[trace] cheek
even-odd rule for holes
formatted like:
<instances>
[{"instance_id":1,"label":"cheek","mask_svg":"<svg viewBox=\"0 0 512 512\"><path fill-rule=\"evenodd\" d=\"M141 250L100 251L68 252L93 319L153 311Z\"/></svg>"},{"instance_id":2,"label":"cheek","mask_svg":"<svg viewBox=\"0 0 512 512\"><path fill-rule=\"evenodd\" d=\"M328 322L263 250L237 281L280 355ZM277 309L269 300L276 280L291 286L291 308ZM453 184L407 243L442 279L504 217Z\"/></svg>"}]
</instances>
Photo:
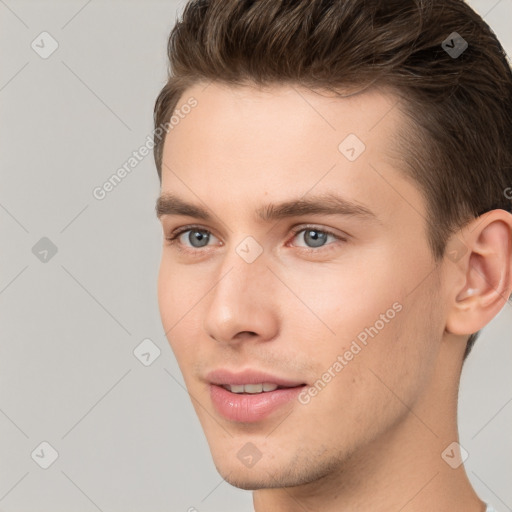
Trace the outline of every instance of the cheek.
<instances>
[{"instance_id":1,"label":"cheek","mask_svg":"<svg viewBox=\"0 0 512 512\"><path fill-rule=\"evenodd\" d=\"M330 346L336 350L340 350L353 339L359 335L362 340L369 337L364 329L371 329L375 333L375 323L378 331L389 330L389 326L400 313L400 300L404 295L403 290L406 286L400 280L401 276L394 275L389 267L375 261L353 261L357 259L351 256L343 259L342 263L320 265L312 271L298 271L290 269L282 273L282 279L297 296L292 296L288 293L288 302L295 304L294 314L300 318L300 323L307 326L312 330L315 325L318 334L331 340ZM390 261L389 255L383 255L380 261Z\"/></svg>"},{"instance_id":2,"label":"cheek","mask_svg":"<svg viewBox=\"0 0 512 512\"><path fill-rule=\"evenodd\" d=\"M298 351L310 354L315 362L316 377L320 378L329 370L336 375L332 389L337 388L336 396L343 396L357 408L358 398L368 403L372 396L393 396L386 386L396 392L403 391L414 397L426 381L436 355L436 346L432 341L436 336L440 320L435 302L428 292L429 280L412 292L414 279L387 264L387 268L369 267L375 269L369 277L367 273L348 272L340 268L336 271L330 270L326 275L306 284L297 280L292 285L297 285L298 294L317 317L312 314L300 314L300 320L296 325L307 336L296 336L303 344ZM317 333L315 344L310 343Z\"/></svg>"},{"instance_id":3,"label":"cheek","mask_svg":"<svg viewBox=\"0 0 512 512\"><path fill-rule=\"evenodd\" d=\"M187 345L194 339L193 328L197 329L197 322L191 322L193 315L193 309L201 296L201 290L196 289L198 280L193 278L185 271L165 258L164 253L160 266L157 283L158 302L162 326L173 351L179 361L188 354Z\"/></svg>"},{"instance_id":4,"label":"cheek","mask_svg":"<svg viewBox=\"0 0 512 512\"><path fill-rule=\"evenodd\" d=\"M160 265L157 283L158 302L159 306L160 314L163 326L166 332L171 328L175 314L177 299L177 290L175 280L169 264L165 260L163 255Z\"/></svg>"},{"instance_id":5,"label":"cheek","mask_svg":"<svg viewBox=\"0 0 512 512\"><path fill-rule=\"evenodd\" d=\"M208 284L195 266L185 266L174 263L171 259L166 256L164 249L158 275L158 300L162 321L166 324L168 328L177 322L191 310L197 301L207 293L208 289Z\"/></svg>"},{"instance_id":6,"label":"cheek","mask_svg":"<svg viewBox=\"0 0 512 512\"><path fill-rule=\"evenodd\" d=\"M319 424L319 428L328 428L333 439L344 439L348 447L361 442L361 435L369 441L408 413L408 407L412 408L429 382L430 360L433 353L424 347L429 333L428 329L419 335L415 330L421 310L402 299L402 308L377 334L369 329L374 323L375 313L386 313L386 308L377 307L370 313L360 313L356 322L348 318L345 323L341 317L337 325L338 333L335 343L325 343L322 348L317 346L313 355L316 361L317 379L314 385L319 391L304 408L309 408L308 420ZM367 334L366 344L361 342L356 335L344 334L345 328L354 332L363 332ZM314 444L314 438L307 441Z\"/></svg>"}]
</instances>

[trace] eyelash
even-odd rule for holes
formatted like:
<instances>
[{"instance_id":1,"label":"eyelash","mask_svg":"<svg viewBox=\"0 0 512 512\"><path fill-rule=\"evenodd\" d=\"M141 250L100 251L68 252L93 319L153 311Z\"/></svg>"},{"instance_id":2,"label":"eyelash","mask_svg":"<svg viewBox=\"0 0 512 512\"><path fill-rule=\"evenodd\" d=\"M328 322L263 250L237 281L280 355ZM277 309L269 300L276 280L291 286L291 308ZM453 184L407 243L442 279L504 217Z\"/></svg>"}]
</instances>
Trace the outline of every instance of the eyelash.
<instances>
[{"instance_id":1,"label":"eyelash","mask_svg":"<svg viewBox=\"0 0 512 512\"><path fill-rule=\"evenodd\" d=\"M171 234L171 236L164 238L168 241L168 245L177 246L178 251L188 254L199 255L200 251L204 253L205 249L197 248L185 248L179 243L178 238L184 233L194 230L209 234L213 234L209 230L197 225L189 225L181 228ZM292 235L292 239L296 237L299 232L310 230L329 235L341 242L347 242L347 239L325 228L320 229L318 226L312 225L302 225L291 230ZM332 243L318 248L308 247L297 247L302 251L308 253L319 253L331 249Z\"/></svg>"}]
</instances>

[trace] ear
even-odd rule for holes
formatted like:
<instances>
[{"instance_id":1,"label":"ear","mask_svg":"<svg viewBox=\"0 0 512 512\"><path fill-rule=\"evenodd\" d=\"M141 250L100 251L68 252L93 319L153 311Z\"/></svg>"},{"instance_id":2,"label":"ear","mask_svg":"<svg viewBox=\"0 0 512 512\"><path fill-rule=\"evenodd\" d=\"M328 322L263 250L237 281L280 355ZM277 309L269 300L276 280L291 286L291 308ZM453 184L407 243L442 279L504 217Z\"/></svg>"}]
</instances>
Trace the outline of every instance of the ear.
<instances>
[{"instance_id":1,"label":"ear","mask_svg":"<svg viewBox=\"0 0 512 512\"><path fill-rule=\"evenodd\" d=\"M446 257L450 278L448 282L451 289L448 290L450 303L445 330L453 334L465 335L474 333L486 326L499 312L507 302L512 291L512 214L498 208L478 217L467 225L448 242Z\"/></svg>"}]
</instances>

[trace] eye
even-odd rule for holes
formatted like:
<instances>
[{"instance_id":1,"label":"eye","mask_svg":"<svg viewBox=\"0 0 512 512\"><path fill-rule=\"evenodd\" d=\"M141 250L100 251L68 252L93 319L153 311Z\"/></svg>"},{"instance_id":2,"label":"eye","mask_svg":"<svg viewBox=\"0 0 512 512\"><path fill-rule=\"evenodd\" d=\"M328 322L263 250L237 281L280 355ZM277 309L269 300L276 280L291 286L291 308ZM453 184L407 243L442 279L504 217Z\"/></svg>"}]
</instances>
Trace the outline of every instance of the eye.
<instances>
[{"instance_id":1,"label":"eye","mask_svg":"<svg viewBox=\"0 0 512 512\"><path fill-rule=\"evenodd\" d=\"M213 235L208 230L190 226L182 229L174 233L169 237L165 238L172 244L177 244L179 246L184 246L185 248L200 249L207 246L210 239Z\"/></svg>"},{"instance_id":2,"label":"eye","mask_svg":"<svg viewBox=\"0 0 512 512\"><path fill-rule=\"evenodd\" d=\"M303 241L306 244L298 247L304 247L312 249L322 247L330 244L326 244L329 238L333 239L336 241L345 241L342 237L328 230L319 228L315 226L309 226L305 227L301 227L294 230L294 239L298 239Z\"/></svg>"},{"instance_id":3,"label":"eye","mask_svg":"<svg viewBox=\"0 0 512 512\"><path fill-rule=\"evenodd\" d=\"M170 245L175 246L181 252L193 254L199 254L201 249L208 247L211 238L218 239L209 230L196 226L184 226L174 232L166 239ZM293 236L292 240L302 241L303 243L294 243L293 246L301 248L305 251L317 252L326 246L334 245L328 241L346 241L345 238L326 229L321 229L316 226L301 226L292 230Z\"/></svg>"}]
</instances>

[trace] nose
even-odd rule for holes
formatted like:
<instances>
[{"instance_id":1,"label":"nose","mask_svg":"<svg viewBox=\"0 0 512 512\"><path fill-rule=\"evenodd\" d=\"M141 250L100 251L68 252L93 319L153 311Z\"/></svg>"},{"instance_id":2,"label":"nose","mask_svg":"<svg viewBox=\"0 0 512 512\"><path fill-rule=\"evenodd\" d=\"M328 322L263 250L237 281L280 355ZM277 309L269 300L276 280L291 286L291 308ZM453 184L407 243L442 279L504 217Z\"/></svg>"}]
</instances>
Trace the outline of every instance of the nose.
<instances>
[{"instance_id":1,"label":"nose","mask_svg":"<svg viewBox=\"0 0 512 512\"><path fill-rule=\"evenodd\" d=\"M244 259L232 248L225 257L217 278L217 282L205 300L208 300L204 324L205 331L213 339L219 342L232 343L239 342L244 339L250 339L267 341L276 337L279 329L279 318L280 312L276 292L276 277L267 266L267 260L264 253L250 263Z\"/></svg>"}]
</instances>

